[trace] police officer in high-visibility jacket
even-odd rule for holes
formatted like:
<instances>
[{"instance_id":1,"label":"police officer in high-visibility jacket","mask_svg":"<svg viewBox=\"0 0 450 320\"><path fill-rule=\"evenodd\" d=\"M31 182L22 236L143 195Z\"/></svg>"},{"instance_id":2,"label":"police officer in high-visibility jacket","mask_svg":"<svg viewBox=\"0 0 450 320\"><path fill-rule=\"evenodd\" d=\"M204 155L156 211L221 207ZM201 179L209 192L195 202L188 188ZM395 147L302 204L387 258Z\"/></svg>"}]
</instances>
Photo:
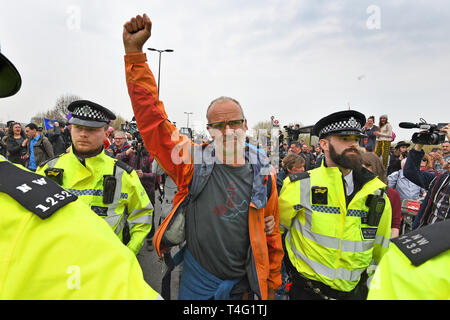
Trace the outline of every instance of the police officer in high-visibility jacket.
<instances>
[{"instance_id":1,"label":"police officer in high-visibility jacket","mask_svg":"<svg viewBox=\"0 0 450 320\"><path fill-rule=\"evenodd\" d=\"M320 120L314 127L312 133L320 138L319 143L325 154L325 160L321 167L304 173L290 175L284 181L279 200L280 216L280 223L289 230L285 241L292 284L290 292L290 299L364 299L367 295L366 270L374 259L377 263L388 248L391 228L391 207L385 192L386 185L372 173L362 167L361 155L357 147L360 139L363 135L361 129L366 120L364 115L355 111L340 111L332 114Z\"/></svg>"},{"instance_id":2,"label":"police officer in high-visibility jacket","mask_svg":"<svg viewBox=\"0 0 450 320\"><path fill-rule=\"evenodd\" d=\"M450 300L450 294L450 220L448 219L415 230L392 240L389 250L381 261L370 284L368 300Z\"/></svg>"},{"instance_id":3,"label":"police officer in high-visibility jacket","mask_svg":"<svg viewBox=\"0 0 450 320\"><path fill-rule=\"evenodd\" d=\"M54 180L62 186L88 204L94 213L102 217L122 240L127 243L128 248L137 254L143 245L145 238L151 229L153 207L142 185L136 172L130 166L107 155L102 147L110 121L115 119L114 114L109 110L93 102L85 100L80 100L71 103L68 108L72 113L72 117L69 121L72 126L71 134L73 145L69 152L48 161L43 165L36 172ZM124 239L124 228L128 222L130 239Z\"/></svg>"},{"instance_id":4,"label":"police officer in high-visibility jacket","mask_svg":"<svg viewBox=\"0 0 450 320\"><path fill-rule=\"evenodd\" d=\"M124 246L106 223L99 217L95 215L85 203L51 180L29 171L19 165L15 165L0 156L0 206L1 210L0 227L0 300L11 299L29 300L72 299L82 300L99 299L157 299L161 297L145 281L136 256ZM12 96L21 88L21 78L17 70L7 58L0 53L0 98Z\"/></svg>"}]
</instances>

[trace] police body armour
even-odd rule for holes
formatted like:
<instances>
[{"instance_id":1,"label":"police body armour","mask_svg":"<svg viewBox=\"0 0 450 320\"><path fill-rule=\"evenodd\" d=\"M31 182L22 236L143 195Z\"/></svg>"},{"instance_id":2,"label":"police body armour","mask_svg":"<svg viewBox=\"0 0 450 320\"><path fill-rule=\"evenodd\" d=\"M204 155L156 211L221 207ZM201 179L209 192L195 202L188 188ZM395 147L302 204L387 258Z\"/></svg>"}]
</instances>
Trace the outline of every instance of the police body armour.
<instances>
[{"instance_id":1,"label":"police body armour","mask_svg":"<svg viewBox=\"0 0 450 320\"><path fill-rule=\"evenodd\" d=\"M59 209L71 202L75 201L77 197L64 189L52 180L32 172L23 170L8 162L0 162L0 192L4 192L13 198L28 210L38 215L41 219L45 219L49 217Z\"/></svg>"}]
</instances>

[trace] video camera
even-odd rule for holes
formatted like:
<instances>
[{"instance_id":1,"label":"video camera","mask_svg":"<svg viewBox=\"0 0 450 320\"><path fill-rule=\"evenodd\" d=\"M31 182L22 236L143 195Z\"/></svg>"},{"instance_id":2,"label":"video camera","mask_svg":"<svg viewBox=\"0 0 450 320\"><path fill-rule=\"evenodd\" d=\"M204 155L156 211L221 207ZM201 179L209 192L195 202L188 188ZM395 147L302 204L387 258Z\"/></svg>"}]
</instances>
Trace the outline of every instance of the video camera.
<instances>
[{"instance_id":1,"label":"video camera","mask_svg":"<svg viewBox=\"0 0 450 320\"><path fill-rule=\"evenodd\" d=\"M408 122L402 122L398 124L402 128L408 129L417 128L428 132L417 132L413 134L412 138L412 142L416 144L431 145L437 145L442 143L445 141L446 135L439 130L447 125L447 123L429 124L423 119L421 117L420 121L422 122L416 124Z\"/></svg>"},{"instance_id":2,"label":"video camera","mask_svg":"<svg viewBox=\"0 0 450 320\"><path fill-rule=\"evenodd\" d=\"M125 122L125 124L122 124L121 127L123 131L128 132L131 134L133 139L131 143L131 147L135 149L136 151L140 152L142 148L139 148L138 145L139 143L143 144L143 140L138 130L135 120L134 116L131 122Z\"/></svg>"}]
</instances>

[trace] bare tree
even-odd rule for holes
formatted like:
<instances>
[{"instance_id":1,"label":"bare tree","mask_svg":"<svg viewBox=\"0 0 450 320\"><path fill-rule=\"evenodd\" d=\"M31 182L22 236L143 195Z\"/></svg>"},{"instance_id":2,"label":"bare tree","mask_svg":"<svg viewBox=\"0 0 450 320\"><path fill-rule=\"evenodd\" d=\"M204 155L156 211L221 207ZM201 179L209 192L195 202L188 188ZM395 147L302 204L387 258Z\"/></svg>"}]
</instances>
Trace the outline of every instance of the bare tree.
<instances>
[{"instance_id":1,"label":"bare tree","mask_svg":"<svg viewBox=\"0 0 450 320\"><path fill-rule=\"evenodd\" d=\"M61 122L66 122L68 117L66 117L69 113L68 107L71 102L82 99L79 96L72 94L67 93L67 94L62 95L57 99L54 107L44 112L40 112L31 118L32 122L37 124L39 126L44 126L44 118L51 120L57 120Z\"/></svg>"}]
</instances>

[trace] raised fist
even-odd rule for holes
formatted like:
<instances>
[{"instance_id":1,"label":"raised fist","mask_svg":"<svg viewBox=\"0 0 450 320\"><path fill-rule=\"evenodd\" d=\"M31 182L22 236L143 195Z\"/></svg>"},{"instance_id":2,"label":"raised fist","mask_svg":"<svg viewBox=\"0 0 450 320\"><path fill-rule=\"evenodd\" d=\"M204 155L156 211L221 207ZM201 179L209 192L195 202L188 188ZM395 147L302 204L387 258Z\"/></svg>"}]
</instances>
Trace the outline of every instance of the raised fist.
<instances>
[{"instance_id":1,"label":"raised fist","mask_svg":"<svg viewBox=\"0 0 450 320\"><path fill-rule=\"evenodd\" d=\"M123 34L123 38L124 46L126 54L133 52L142 52L142 48L146 41L150 38L151 34L151 30L152 24L150 20L146 14L142 16L139 15L124 24Z\"/></svg>"}]
</instances>

